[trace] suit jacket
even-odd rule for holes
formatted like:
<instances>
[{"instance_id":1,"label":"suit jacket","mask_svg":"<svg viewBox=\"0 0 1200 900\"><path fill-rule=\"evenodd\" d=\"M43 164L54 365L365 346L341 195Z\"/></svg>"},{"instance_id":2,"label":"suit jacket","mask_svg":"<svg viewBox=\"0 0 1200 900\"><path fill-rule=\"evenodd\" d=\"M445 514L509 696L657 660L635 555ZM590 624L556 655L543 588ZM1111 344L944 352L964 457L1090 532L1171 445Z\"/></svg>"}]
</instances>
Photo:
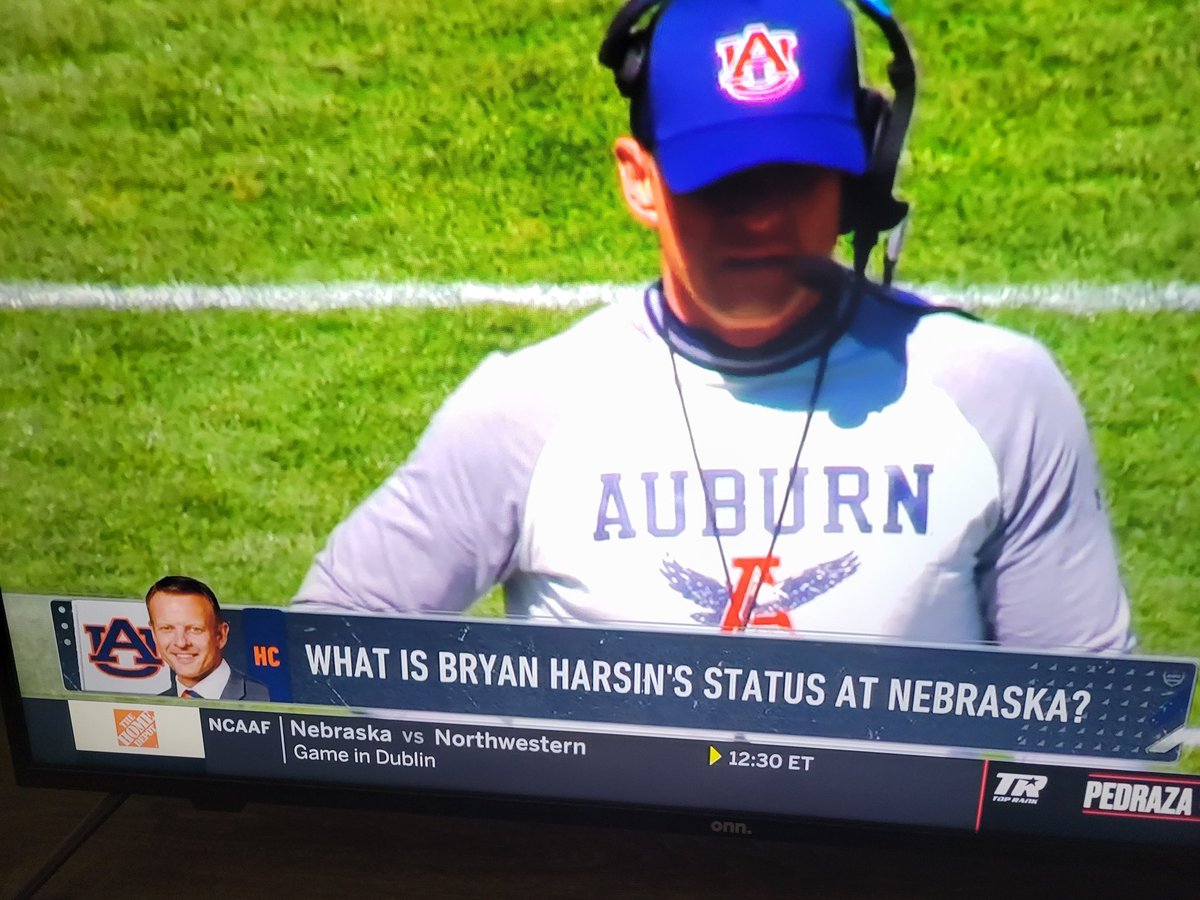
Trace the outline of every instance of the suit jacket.
<instances>
[{"instance_id":1,"label":"suit jacket","mask_svg":"<svg viewBox=\"0 0 1200 900\"><path fill-rule=\"evenodd\" d=\"M262 701L269 701L269 694L266 686L262 683L247 677L231 667L231 675L219 699Z\"/></svg>"},{"instance_id":2,"label":"suit jacket","mask_svg":"<svg viewBox=\"0 0 1200 900\"><path fill-rule=\"evenodd\" d=\"M222 692L219 699L259 701L269 701L270 697L266 686L262 683L248 677L231 666L230 678ZM171 685L166 691L160 692L159 696L170 697L178 696L177 684L175 674L172 670Z\"/></svg>"}]
</instances>

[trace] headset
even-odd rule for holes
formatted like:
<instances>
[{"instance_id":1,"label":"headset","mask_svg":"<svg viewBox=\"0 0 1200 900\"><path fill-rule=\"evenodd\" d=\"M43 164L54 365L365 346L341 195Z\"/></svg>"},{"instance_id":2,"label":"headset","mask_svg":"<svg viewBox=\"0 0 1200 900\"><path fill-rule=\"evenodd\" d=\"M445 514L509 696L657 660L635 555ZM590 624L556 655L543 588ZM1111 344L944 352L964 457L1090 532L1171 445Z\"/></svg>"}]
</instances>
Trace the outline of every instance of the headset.
<instances>
[{"instance_id":1,"label":"headset","mask_svg":"<svg viewBox=\"0 0 1200 900\"><path fill-rule=\"evenodd\" d=\"M908 215L909 204L893 196L899 160L911 119L916 93L916 73L912 53L902 30L883 0L855 0L855 4L885 34L892 56L886 71L893 94L891 101L879 91L860 85L856 100L858 122L867 151L868 165L864 175L845 180L840 228L841 234L853 233L854 265L857 274L864 274L869 255L883 232L894 229L884 267L885 283L889 282L902 244L904 228L898 228ZM614 17L599 48L598 60L612 71L619 93L630 101L630 125L635 136L642 140L648 132L643 119L642 102L647 58L656 21L671 0L629 0Z\"/></svg>"}]
</instances>

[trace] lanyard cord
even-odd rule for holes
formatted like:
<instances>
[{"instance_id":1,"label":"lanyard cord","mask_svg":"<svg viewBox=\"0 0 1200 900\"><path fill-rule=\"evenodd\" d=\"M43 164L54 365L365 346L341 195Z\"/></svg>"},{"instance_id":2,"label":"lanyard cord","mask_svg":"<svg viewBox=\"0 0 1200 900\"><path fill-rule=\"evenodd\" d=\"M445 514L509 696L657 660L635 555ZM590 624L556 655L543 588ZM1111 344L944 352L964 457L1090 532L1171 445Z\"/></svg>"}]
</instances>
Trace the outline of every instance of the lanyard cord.
<instances>
[{"instance_id":1,"label":"lanyard cord","mask_svg":"<svg viewBox=\"0 0 1200 900\"><path fill-rule=\"evenodd\" d=\"M825 377L830 352L828 348L819 359L804 425L791 468L778 519L774 528L766 556L771 557L781 530L797 474L801 455L807 439L821 388ZM762 583L760 579L749 602L745 605L741 623L743 629L748 625L755 606Z\"/></svg>"},{"instance_id":2,"label":"lanyard cord","mask_svg":"<svg viewBox=\"0 0 1200 900\"><path fill-rule=\"evenodd\" d=\"M732 583L727 559L720 536L720 531L715 520L715 509L711 499L708 483L704 476L704 471L700 461L693 428L690 420L678 369L676 352L669 342L667 344L678 398L693 455L705 502L706 514L711 525L715 536L725 577L727 595L732 603Z\"/></svg>"},{"instance_id":3,"label":"lanyard cord","mask_svg":"<svg viewBox=\"0 0 1200 900\"><path fill-rule=\"evenodd\" d=\"M733 589L730 571L719 528L716 522L716 513L703 467L700 461L694 432L685 399L674 348L668 343L668 347L677 393L705 502L706 512L716 540L726 582L726 587L729 603L733 604ZM771 556L782 528L794 485L802 452L807 440L819 396L827 370L830 347L820 354L806 413L804 425L796 450L780 510L766 555ZM761 578L755 586L753 596L743 605L737 630L743 630L749 624L763 580Z\"/></svg>"},{"instance_id":4,"label":"lanyard cord","mask_svg":"<svg viewBox=\"0 0 1200 900\"><path fill-rule=\"evenodd\" d=\"M778 517L772 532L767 558L771 556L782 528L797 475L800 460L810 429L828 367L829 357L834 347L856 317L868 282L862 269L856 266L850 289L849 301L844 311L828 327L828 338L819 354L804 422ZM726 590L730 608L734 602L732 581L728 561L716 520L716 510L699 456L694 432L687 407L677 362L677 352L668 335L664 334L670 358L677 393L705 502L706 513L716 540L726 582ZM753 595L744 601L739 613L736 630L744 630L750 623L762 583L761 578L754 588Z\"/></svg>"}]
</instances>

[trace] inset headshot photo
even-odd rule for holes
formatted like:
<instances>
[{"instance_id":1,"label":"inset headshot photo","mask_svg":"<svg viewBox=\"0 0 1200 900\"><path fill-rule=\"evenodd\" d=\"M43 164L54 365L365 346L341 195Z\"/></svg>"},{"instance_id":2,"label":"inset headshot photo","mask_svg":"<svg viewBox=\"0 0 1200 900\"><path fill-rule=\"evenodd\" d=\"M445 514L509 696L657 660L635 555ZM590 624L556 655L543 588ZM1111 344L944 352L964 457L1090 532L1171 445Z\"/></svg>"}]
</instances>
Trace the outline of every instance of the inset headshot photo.
<instances>
[{"instance_id":1,"label":"inset headshot photo","mask_svg":"<svg viewBox=\"0 0 1200 900\"><path fill-rule=\"evenodd\" d=\"M167 575L150 587L145 597L152 632L159 656L171 670L171 686L160 695L194 699L266 701L270 699L266 686L232 667L223 655L229 636L229 624L223 617L217 597L205 583L187 576Z\"/></svg>"}]
</instances>

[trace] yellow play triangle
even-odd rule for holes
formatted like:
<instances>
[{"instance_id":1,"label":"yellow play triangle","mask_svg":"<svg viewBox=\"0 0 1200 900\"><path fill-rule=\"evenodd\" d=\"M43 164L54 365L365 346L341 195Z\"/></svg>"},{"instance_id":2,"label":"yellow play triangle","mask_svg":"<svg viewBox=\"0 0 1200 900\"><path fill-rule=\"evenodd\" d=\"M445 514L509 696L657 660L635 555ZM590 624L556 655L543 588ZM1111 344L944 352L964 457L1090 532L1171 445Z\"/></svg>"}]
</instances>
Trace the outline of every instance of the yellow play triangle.
<instances>
[{"instance_id":1,"label":"yellow play triangle","mask_svg":"<svg viewBox=\"0 0 1200 900\"><path fill-rule=\"evenodd\" d=\"M709 762L710 765L716 764L722 757L721 753L714 747L710 745Z\"/></svg>"}]
</instances>

